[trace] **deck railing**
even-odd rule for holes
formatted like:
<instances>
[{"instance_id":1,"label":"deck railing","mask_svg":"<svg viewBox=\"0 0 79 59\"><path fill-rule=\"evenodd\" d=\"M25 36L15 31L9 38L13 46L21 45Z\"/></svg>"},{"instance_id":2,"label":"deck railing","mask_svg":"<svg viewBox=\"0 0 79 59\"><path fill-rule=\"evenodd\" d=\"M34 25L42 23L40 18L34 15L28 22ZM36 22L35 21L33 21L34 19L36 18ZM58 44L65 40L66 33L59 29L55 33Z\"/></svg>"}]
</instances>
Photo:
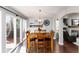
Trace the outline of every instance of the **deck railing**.
<instances>
[{"instance_id":1,"label":"deck railing","mask_svg":"<svg viewBox=\"0 0 79 59\"><path fill-rule=\"evenodd\" d=\"M24 38L23 41L19 42L14 48L9 51L9 53L13 53L18 47L23 46L24 41L25 43L26 38Z\"/></svg>"}]
</instances>

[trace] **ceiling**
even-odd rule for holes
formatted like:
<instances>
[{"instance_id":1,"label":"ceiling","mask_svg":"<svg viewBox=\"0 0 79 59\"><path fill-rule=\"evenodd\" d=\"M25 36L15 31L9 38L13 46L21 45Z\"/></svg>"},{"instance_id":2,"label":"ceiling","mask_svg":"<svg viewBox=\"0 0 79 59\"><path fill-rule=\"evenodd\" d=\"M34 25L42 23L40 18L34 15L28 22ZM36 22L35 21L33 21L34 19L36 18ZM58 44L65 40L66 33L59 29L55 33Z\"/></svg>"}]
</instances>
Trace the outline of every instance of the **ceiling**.
<instances>
[{"instance_id":1,"label":"ceiling","mask_svg":"<svg viewBox=\"0 0 79 59\"><path fill-rule=\"evenodd\" d=\"M68 6L12 6L10 7L16 10L21 13L27 17L37 17L35 18L42 17L51 17L55 16L59 13L60 13L64 10L68 8ZM38 11L41 10L41 12Z\"/></svg>"}]
</instances>

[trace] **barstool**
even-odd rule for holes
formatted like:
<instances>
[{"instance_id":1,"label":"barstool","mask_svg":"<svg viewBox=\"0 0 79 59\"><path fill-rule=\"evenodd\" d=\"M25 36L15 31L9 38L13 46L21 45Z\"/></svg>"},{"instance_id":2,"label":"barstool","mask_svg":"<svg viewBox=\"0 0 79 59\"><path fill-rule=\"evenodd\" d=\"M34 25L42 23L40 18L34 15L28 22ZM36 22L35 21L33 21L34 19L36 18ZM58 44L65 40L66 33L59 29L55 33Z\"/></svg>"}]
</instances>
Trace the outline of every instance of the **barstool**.
<instances>
[{"instance_id":1,"label":"barstool","mask_svg":"<svg viewBox=\"0 0 79 59\"><path fill-rule=\"evenodd\" d=\"M49 38L45 38L45 52L51 52L51 41L50 43L51 39Z\"/></svg>"},{"instance_id":2,"label":"barstool","mask_svg":"<svg viewBox=\"0 0 79 59\"><path fill-rule=\"evenodd\" d=\"M41 52L45 52L45 43L44 39L36 39L36 47L37 53L43 51Z\"/></svg>"},{"instance_id":3,"label":"barstool","mask_svg":"<svg viewBox=\"0 0 79 59\"><path fill-rule=\"evenodd\" d=\"M35 43L36 38L32 38L30 39L31 43L30 42L31 46L31 52L35 52L36 49L35 46L36 48Z\"/></svg>"}]
</instances>

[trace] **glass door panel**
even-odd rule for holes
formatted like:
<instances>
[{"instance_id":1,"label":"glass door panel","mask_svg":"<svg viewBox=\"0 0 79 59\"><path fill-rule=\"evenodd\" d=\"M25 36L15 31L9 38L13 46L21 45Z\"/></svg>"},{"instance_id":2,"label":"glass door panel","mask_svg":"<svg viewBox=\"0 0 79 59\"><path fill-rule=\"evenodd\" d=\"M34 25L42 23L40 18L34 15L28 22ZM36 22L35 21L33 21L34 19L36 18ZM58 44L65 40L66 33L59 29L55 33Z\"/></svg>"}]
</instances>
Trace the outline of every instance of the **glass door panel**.
<instances>
[{"instance_id":1,"label":"glass door panel","mask_svg":"<svg viewBox=\"0 0 79 59\"><path fill-rule=\"evenodd\" d=\"M20 41L20 20L18 19L16 19L16 24L17 36L17 40L16 38L17 45Z\"/></svg>"},{"instance_id":2,"label":"glass door panel","mask_svg":"<svg viewBox=\"0 0 79 59\"><path fill-rule=\"evenodd\" d=\"M6 42L6 48L8 53L14 46L14 32L13 28L14 30L13 23L13 18L11 17L12 16L7 14L6 17L6 39L7 37Z\"/></svg>"}]
</instances>

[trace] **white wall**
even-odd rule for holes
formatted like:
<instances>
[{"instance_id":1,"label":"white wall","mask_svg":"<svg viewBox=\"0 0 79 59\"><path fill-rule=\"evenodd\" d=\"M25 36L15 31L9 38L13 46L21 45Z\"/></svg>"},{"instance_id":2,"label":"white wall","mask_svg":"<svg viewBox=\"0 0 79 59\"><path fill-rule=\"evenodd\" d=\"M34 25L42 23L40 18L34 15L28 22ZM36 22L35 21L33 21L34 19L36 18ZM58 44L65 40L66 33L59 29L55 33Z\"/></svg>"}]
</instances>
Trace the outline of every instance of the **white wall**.
<instances>
[{"instance_id":1,"label":"white wall","mask_svg":"<svg viewBox=\"0 0 79 59\"><path fill-rule=\"evenodd\" d=\"M5 24L6 26L5 19L5 12L1 11L0 12L0 54L1 52L4 53L6 52L6 29Z\"/></svg>"},{"instance_id":2,"label":"white wall","mask_svg":"<svg viewBox=\"0 0 79 59\"><path fill-rule=\"evenodd\" d=\"M59 45L64 45L63 34L63 19L60 19L59 22Z\"/></svg>"},{"instance_id":3,"label":"white wall","mask_svg":"<svg viewBox=\"0 0 79 59\"><path fill-rule=\"evenodd\" d=\"M50 21L50 25L48 26L43 25L42 30L43 29L44 29L48 32L52 31L51 30L55 31L55 19L51 18L43 18L42 21L41 25L42 24L43 24L44 20L48 19ZM32 23L36 25L38 25L39 24L37 20L39 19L37 18L30 18L28 21L28 26L29 29L27 30L31 30L29 31L33 32L38 29L36 28L38 27L29 27L30 26L30 23Z\"/></svg>"},{"instance_id":4,"label":"white wall","mask_svg":"<svg viewBox=\"0 0 79 59\"><path fill-rule=\"evenodd\" d=\"M0 54L2 51L2 28L1 30L2 24L1 23L3 22L0 21ZM1 10L0 13L0 20L2 19L1 16Z\"/></svg>"}]
</instances>

